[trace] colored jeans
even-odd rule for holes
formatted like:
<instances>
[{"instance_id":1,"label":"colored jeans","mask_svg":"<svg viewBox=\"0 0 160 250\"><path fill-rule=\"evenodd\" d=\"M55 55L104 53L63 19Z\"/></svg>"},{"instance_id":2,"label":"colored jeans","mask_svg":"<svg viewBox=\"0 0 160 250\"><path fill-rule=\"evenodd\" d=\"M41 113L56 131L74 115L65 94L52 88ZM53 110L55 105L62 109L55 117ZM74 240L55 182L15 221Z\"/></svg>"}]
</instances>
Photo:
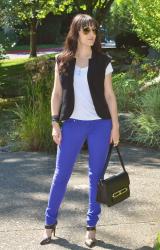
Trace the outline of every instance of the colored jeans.
<instances>
[{"instance_id":1,"label":"colored jeans","mask_svg":"<svg viewBox=\"0 0 160 250\"><path fill-rule=\"evenodd\" d=\"M45 211L45 225L51 225L57 222L59 208L64 197L66 190L67 184L70 178L77 157L86 139L87 140L89 157L88 171L89 181L89 206L86 220L87 226L95 226L99 220L99 216L101 212L101 206L96 200L97 184L102 174L103 169L108 152L109 148L112 123L111 119L103 119L91 120L87 121L70 118L65 120L61 128L62 135L62 139L61 144L57 146L56 165L55 171L53 177L48 201L48 205Z\"/></svg>"}]
</instances>

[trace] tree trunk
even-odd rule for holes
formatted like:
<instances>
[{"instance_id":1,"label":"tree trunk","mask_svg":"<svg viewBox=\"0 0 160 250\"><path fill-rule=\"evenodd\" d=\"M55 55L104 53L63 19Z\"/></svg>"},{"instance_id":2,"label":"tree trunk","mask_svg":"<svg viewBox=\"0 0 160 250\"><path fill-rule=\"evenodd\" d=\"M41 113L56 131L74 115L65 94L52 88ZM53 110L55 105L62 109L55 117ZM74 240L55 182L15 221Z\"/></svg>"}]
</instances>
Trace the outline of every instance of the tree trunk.
<instances>
[{"instance_id":1,"label":"tree trunk","mask_svg":"<svg viewBox=\"0 0 160 250\"><path fill-rule=\"evenodd\" d=\"M36 19L32 19L32 21L30 25L30 57L36 57L37 55L37 21Z\"/></svg>"}]
</instances>

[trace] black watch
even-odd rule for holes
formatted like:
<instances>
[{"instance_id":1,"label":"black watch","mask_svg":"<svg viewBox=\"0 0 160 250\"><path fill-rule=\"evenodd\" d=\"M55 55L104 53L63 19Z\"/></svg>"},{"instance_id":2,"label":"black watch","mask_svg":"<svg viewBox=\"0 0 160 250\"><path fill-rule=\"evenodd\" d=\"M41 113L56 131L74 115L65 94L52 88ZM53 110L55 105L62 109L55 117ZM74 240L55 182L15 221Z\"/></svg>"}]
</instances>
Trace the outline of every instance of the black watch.
<instances>
[{"instance_id":1,"label":"black watch","mask_svg":"<svg viewBox=\"0 0 160 250\"><path fill-rule=\"evenodd\" d=\"M54 121L59 122L59 115L53 115L52 117L51 115L52 121L53 122Z\"/></svg>"}]
</instances>

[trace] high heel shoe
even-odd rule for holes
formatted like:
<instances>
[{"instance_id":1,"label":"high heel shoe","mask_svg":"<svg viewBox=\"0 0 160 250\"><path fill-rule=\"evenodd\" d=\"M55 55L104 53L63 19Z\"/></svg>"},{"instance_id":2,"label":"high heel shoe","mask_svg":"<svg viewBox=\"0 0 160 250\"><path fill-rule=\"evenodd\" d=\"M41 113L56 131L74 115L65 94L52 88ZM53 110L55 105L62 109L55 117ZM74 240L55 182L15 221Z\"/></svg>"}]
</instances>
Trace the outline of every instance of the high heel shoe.
<instances>
[{"instance_id":1,"label":"high heel shoe","mask_svg":"<svg viewBox=\"0 0 160 250\"><path fill-rule=\"evenodd\" d=\"M41 245L49 244L51 241L51 237L53 232L55 237L55 232L57 223L56 223L52 225L45 225L45 229L52 229L51 232L51 236L49 236L43 239L40 243L40 245Z\"/></svg>"},{"instance_id":2,"label":"high heel shoe","mask_svg":"<svg viewBox=\"0 0 160 250\"><path fill-rule=\"evenodd\" d=\"M96 239L94 234L94 237L89 237L88 233L87 236L85 238L85 242L86 246L90 247L91 248L96 245ZM87 226L86 229L88 231L95 231L96 234L96 227L91 227Z\"/></svg>"}]
</instances>

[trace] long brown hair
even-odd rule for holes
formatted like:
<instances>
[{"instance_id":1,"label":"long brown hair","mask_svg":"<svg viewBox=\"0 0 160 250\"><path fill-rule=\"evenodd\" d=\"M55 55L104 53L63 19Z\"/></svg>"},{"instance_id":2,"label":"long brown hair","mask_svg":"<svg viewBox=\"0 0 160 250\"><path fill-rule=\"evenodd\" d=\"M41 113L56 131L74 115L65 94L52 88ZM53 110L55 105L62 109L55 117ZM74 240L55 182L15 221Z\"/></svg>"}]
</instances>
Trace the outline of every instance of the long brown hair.
<instances>
[{"instance_id":1,"label":"long brown hair","mask_svg":"<svg viewBox=\"0 0 160 250\"><path fill-rule=\"evenodd\" d=\"M98 31L99 25L97 21L94 18L87 14L77 14L72 20L69 30L64 43L64 48L63 50L58 57L58 61L61 62L58 64L59 72L65 72L65 67L66 69L67 64L70 60L74 58L77 48L78 42L79 30L83 27L91 25L92 26L93 25L97 30L96 38L93 46L92 47L92 51L99 52L101 52L101 44L99 35Z\"/></svg>"}]
</instances>

